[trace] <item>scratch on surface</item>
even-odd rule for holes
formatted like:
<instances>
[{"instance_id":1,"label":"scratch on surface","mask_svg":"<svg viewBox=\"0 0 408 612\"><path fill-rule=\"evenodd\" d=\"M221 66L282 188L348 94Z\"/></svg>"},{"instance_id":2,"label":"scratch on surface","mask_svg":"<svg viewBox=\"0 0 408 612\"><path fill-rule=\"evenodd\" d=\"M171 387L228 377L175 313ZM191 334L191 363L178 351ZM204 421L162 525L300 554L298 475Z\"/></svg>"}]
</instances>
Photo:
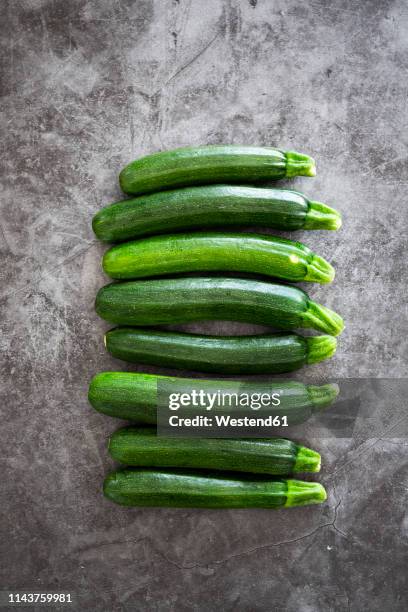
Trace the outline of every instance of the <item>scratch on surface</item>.
<instances>
[{"instance_id":1,"label":"scratch on surface","mask_svg":"<svg viewBox=\"0 0 408 612\"><path fill-rule=\"evenodd\" d=\"M357 449L364 445L363 450L359 453L353 456L350 460L343 464L333 471L329 478L330 481L337 473L342 471L346 467L351 464L362 455L367 452L373 449L379 442L384 440L384 436L390 433L402 423L406 421L406 417L402 417L398 421L387 428L382 432L381 432L380 436L375 439L371 445L365 447L364 443L358 446Z\"/></svg>"},{"instance_id":2,"label":"scratch on surface","mask_svg":"<svg viewBox=\"0 0 408 612\"><path fill-rule=\"evenodd\" d=\"M398 446L407 447L408 445L408 443L401 442L397 442L394 440L393 440L386 438L381 438L381 440L385 441L386 439L387 443L389 443Z\"/></svg>"},{"instance_id":3,"label":"scratch on surface","mask_svg":"<svg viewBox=\"0 0 408 612\"><path fill-rule=\"evenodd\" d=\"M126 95L126 112L129 126L130 144L131 147L130 154L132 156L134 149L135 131L133 113L131 98L127 89L125 89ZM125 75L125 81L130 82L128 76L127 71L128 64L126 60L126 56L123 47L123 42L121 38L120 40L118 50Z\"/></svg>"},{"instance_id":4,"label":"scratch on surface","mask_svg":"<svg viewBox=\"0 0 408 612\"><path fill-rule=\"evenodd\" d=\"M143 537L130 539L121 540L117 540L110 542L106 542L90 545L80 549L78 553L85 553L91 551L98 550L102 548L113 546L122 546L128 544L139 544L150 539L144 535Z\"/></svg>"},{"instance_id":5,"label":"scratch on surface","mask_svg":"<svg viewBox=\"0 0 408 612\"><path fill-rule=\"evenodd\" d=\"M46 52L51 53L51 48L49 40L48 31L48 29L45 17L42 10L40 10L40 19L42 28L43 36L43 50L48 51Z\"/></svg>"},{"instance_id":6,"label":"scratch on surface","mask_svg":"<svg viewBox=\"0 0 408 612\"><path fill-rule=\"evenodd\" d=\"M4 230L1 224L0 225L0 230L4 240L4 242L8 251L11 253L12 253L12 250L10 245L8 241Z\"/></svg>"},{"instance_id":7,"label":"scratch on surface","mask_svg":"<svg viewBox=\"0 0 408 612\"><path fill-rule=\"evenodd\" d=\"M12 297L22 291L30 288L33 284L37 284L44 278L47 273L52 272L58 269L68 263L83 255L99 242L96 240L92 240L86 247L79 252L70 255L66 258L61 261L54 266L46 270L38 275L32 275L30 281L25 283L11 292L0 297L3 300L8 299Z\"/></svg>"},{"instance_id":8,"label":"scratch on surface","mask_svg":"<svg viewBox=\"0 0 408 612\"><path fill-rule=\"evenodd\" d=\"M167 118L170 112L174 99L173 92L168 90L168 86L171 81L171 72L173 66L177 66L178 62L179 51L184 48L184 40L185 34L188 29L192 0L189 0L183 8L180 20L178 8L174 11L174 4L173 11L169 11L175 17L174 29L177 30L177 46L172 46L171 53L172 58L169 62L167 45L165 48L165 59L164 64L166 68L166 75L161 86L156 94L158 103L157 110L157 123L155 133L160 143L162 149L165 148L163 142L165 138ZM179 21L181 21L181 27L178 26Z\"/></svg>"},{"instance_id":9,"label":"scratch on surface","mask_svg":"<svg viewBox=\"0 0 408 612\"><path fill-rule=\"evenodd\" d=\"M55 109L60 115L63 119L66 124L70 127L71 125L70 121L67 118L61 108L57 107L55 104L51 103L50 106L50 107Z\"/></svg>"},{"instance_id":10,"label":"scratch on surface","mask_svg":"<svg viewBox=\"0 0 408 612\"><path fill-rule=\"evenodd\" d=\"M358 5L356 6L356 10L346 9L343 6L342 8L334 6L330 3L322 7L322 5L319 5L313 2L310 2L309 5L312 9L317 9L322 10L323 7L325 11L328 10L342 14L348 14L356 16L358 13Z\"/></svg>"},{"instance_id":11,"label":"scratch on surface","mask_svg":"<svg viewBox=\"0 0 408 612\"><path fill-rule=\"evenodd\" d=\"M164 85L166 85L177 77L194 63L207 51L219 36L219 32L217 32L215 36L189 61L181 67L166 81Z\"/></svg>"},{"instance_id":12,"label":"scratch on surface","mask_svg":"<svg viewBox=\"0 0 408 612\"><path fill-rule=\"evenodd\" d=\"M134 123L133 114L130 110L130 101L129 103L129 112L130 118L129 116L130 126L130 130L131 148L131 152L132 154L134 150L135 132L135 128Z\"/></svg>"},{"instance_id":13,"label":"scratch on surface","mask_svg":"<svg viewBox=\"0 0 408 612\"><path fill-rule=\"evenodd\" d=\"M381 169L385 168L391 164L401 162L407 161L408 157L406 155L399 157L395 157L393 158L380 163L374 166L367 171L361 176L366 176L370 174L370 173L379 169Z\"/></svg>"},{"instance_id":14,"label":"scratch on surface","mask_svg":"<svg viewBox=\"0 0 408 612\"><path fill-rule=\"evenodd\" d=\"M10 73L13 77L10 81L10 85L11 85L13 89L13 91L15 86L11 84L15 79L14 78L15 74L14 55L14 46L15 44L11 35L11 28L9 31L8 47L9 53L8 52L10 63ZM12 11L11 4L9 4L8 9L8 17L9 23L12 23L11 14L12 16Z\"/></svg>"}]
</instances>

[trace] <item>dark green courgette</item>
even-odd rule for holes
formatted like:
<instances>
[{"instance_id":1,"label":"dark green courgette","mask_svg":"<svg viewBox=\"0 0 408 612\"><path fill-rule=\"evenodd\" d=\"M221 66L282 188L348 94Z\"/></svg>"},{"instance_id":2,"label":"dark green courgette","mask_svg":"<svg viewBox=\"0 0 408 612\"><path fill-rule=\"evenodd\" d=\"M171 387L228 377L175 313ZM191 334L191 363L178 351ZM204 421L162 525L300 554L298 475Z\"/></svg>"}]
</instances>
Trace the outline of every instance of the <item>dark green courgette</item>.
<instances>
[{"instance_id":1,"label":"dark green courgette","mask_svg":"<svg viewBox=\"0 0 408 612\"><path fill-rule=\"evenodd\" d=\"M233 233L198 233L155 236L114 246L107 251L103 258L103 270L113 279L130 279L200 271L232 271L244 273L256 273L296 282L301 281L328 283L334 279L334 269L325 259L315 254L305 244L269 235Z\"/></svg>"},{"instance_id":2,"label":"dark green courgette","mask_svg":"<svg viewBox=\"0 0 408 612\"><path fill-rule=\"evenodd\" d=\"M158 436L154 428L144 428L126 427L117 431L110 437L109 452L116 461L131 466L145 467L209 469L258 473L273 475L285 475L304 472L319 472L321 460L320 454L313 450L299 445L289 440L282 438L259 439L169 438Z\"/></svg>"},{"instance_id":3,"label":"dark green courgette","mask_svg":"<svg viewBox=\"0 0 408 612\"><path fill-rule=\"evenodd\" d=\"M274 334L238 336L215 336L123 327L109 331L105 336L106 349L115 357L127 361L144 364L226 374L267 374L288 372L298 369L304 365L316 363L329 358L334 354L337 344L336 338L328 335L304 337L294 334Z\"/></svg>"},{"instance_id":4,"label":"dark green courgette","mask_svg":"<svg viewBox=\"0 0 408 612\"><path fill-rule=\"evenodd\" d=\"M261 324L281 329L312 328L330 335L338 335L344 327L341 317L333 311L310 300L307 294L300 289L292 286L238 278L212 277L188 277L184 278L160 279L118 283L113 283L100 289L97 295L95 306L100 317L114 324L123 325L149 326L165 324L174 324L202 320L229 320Z\"/></svg>"},{"instance_id":5,"label":"dark green courgette","mask_svg":"<svg viewBox=\"0 0 408 612\"><path fill-rule=\"evenodd\" d=\"M128 164L120 173L119 181L123 192L130 194L140 194L189 185L224 183L249 183L287 178L299 175L306 176L316 176L315 161L309 156L295 152L286 152L269 147L240 146L232 145L208 145L210 146L188 147L155 153L141 158Z\"/></svg>"},{"instance_id":6,"label":"dark green courgette","mask_svg":"<svg viewBox=\"0 0 408 612\"><path fill-rule=\"evenodd\" d=\"M301 506L325 502L327 496L324 487L319 483L280 479L272 479L264 476L224 473L210 473L186 470L177 470L134 468L111 473L104 481L104 495L112 501L127 506L190 507L217 508L275 508Z\"/></svg>"},{"instance_id":7,"label":"dark green courgette","mask_svg":"<svg viewBox=\"0 0 408 612\"><path fill-rule=\"evenodd\" d=\"M246 393L249 395L266 393L270 396L278 394L281 402L273 413L287 416L289 424L297 424L305 421L314 413L330 405L338 395L338 386L330 384L320 385L308 385L295 381L282 381L278 380L250 382L239 380L209 380L151 375L142 373L116 372L103 372L94 376L90 384L88 396L91 405L98 411L107 415L143 424L156 424L158 403L164 404L172 393L178 394L198 390L210 394Z\"/></svg>"},{"instance_id":8,"label":"dark green courgette","mask_svg":"<svg viewBox=\"0 0 408 612\"><path fill-rule=\"evenodd\" d=\"M281 230L318 229L337 230L341 225L341 216L337 211L319 202L310 200L300 193L289 190L228 185L209 185L155 193L115 203L100 210L94 217L92 222L93 230L99 239L108 242L119 242L152 234L169 233L173 231L236 225L247 225L268 227Z\"/></svg>"}]
</instances>

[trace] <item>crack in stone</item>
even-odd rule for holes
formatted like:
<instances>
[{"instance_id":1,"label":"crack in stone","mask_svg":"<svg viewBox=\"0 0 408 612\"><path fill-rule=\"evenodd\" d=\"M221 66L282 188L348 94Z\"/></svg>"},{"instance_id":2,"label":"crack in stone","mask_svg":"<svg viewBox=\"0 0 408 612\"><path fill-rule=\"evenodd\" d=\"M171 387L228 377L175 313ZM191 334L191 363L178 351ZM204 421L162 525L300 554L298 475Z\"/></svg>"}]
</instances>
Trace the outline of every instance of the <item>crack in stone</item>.
<instances>
[{"instance_id":1,"label":"crack in stone","mask_svg":"<svg viewBox=\"0 0 408 612\"><path fill-rule=\"evenodd\" d=\"M181 570L185 570L201 568L205 568L222 565L233 559L249 556L259 551L266 550L270 548L278 547L285 544L289 544L304 540L310 537L326 527L330 527L334 529L334 531L349 541L353 542L349 535L342 531L336 524L338 514L338 510L343 500L339 499L334 508L333 513L333 520L320 525L308 533L296 538L283 540L275 543L266 544L231 555L223 559L209 562L204 564L200 563L180 564L169 558L160 551L155 548L151 540L149 540L153 550L167 562ZM333 485L334 491L335 493L335 485Z\"/></svg>"},{"instance_id":2,"label":"crack in stone","mask_svg":"<svg viewBox=\"0 0 408 612\"><path fill-rule=\"evenodd\" d=\"M252 555L259 551L281 546L285 544L290 544L307 539L326 527L333 527L334 530L345 538L351 541L349 537L336 526L338 508L342 502L341 498L334 508L333 516L333 520L319 525L314 529L306 534L292 539L287 539L277 542L263 545L234 554L219 560L211 561L207 563L199 563L181 564L167 557L166 555L156 548L150 538L146 538L155 552L168 563L176 567L181 570L188 570L201 568L205 569L210 567L223 565L231 560Z\"/></svg>"},{"instance_id":3,"label":"crack in stone","mask_svg":"<svg viewBox=\"0 0 408 612\"><path fill-rule=\"evenodd\" d=\"M161 551L153 540L148 536L144 536L139 538L120 540L92 545L81 549L80 553L88 552L93 550L97 550L112 546L132 544L132 545L139 544L143 542L149 545L152 551L160 557L167 563L175 567L180 570L192 570L200 568L207 569L211 567L223 565L234 559L250 556L260 551L282 546L282 545L295 543L309 538L325 528L329 527L348 541L353 542L349 535L341 530L336 524L338 517L338 510L343 501L341 497L337 502L333 509L333 516L332 520L323 523L307 533L295 538L287 539L254 547L228 556L222 559L211 561L204 563L197 562L182 564L170 558ZM334 493L336 497L336 488L333 484Z\"/></svg>"},{"instance_id":4,"label":"crack in stone","mask_svg":"<svg viewBox=\"0 0 408 612\"><path fill-rule=\"evenodd\" d=\"M333 519L332 524L333 529L340 535L351 542L352 540L348 535L339 528L337 527L336 523L337 519L338 509L340 506L342 502L342 498L340 498L334 509L334 515ZM335 484L333 482L333 486L334 496L337 497L336 488Z\"/></svg>"},{"instance_id":5,"label":"crack in stone","mask_svg":"<svg viewBox=\"0 0 408 612\"><path fill-rule=\"evenodd\" d=\"M180 570L191 570L201 568L206 569L213 566L220 566L234 559L250 556L260 551L298 542L309 538L326 527L333 528L333 530L346 539L351 542L353 541L347 534L337 527L336 523L338 515L338 510L342 502L340 498L333 509L333 519L318 526L309 532L301 536L259 546L230 555L222 559L203 563L198 562L185 564L179 563L165 555L162 551L158 549L155 542L148 536L134 539L120 540L102 543L94 545L81 549L81 553L117 545L138 544L144 542L149 544L150 548L167 563L175 567ZM335 484L333 485L335 496L336 494Z\"/></svg>"},{"instance_id":6,"label":"crack in stone","mask_svg":"<svg viewBox=\"0 0 408 612\"><path fill-rule=\"evenodd\" d=\"M284 540L274 543L263 545L234 554L222 559L208 562L204 564L200 563L194 563L182 565L170 559L156 549L154 551L169 563L175 566L180 570L184 570L200 568L207 568L213 566L219 566L225 564L231 560L252 555L257 552L271 548L278 547L282 545L294 543L308 538L316 533L325 527L332 526L333 522L329 522L320 525L310 532L296 538Z\"/></svg>"},{"instance_id":7,"label":"crack in stone","mask_svg":"<svg viewBox=\"0 0 408 612\"><path fill-rule=\"evenodd\" d=\"M263 545L234 554L220 560L210 561L207 563L197 563L181 564L169 558L161 551L157 548L155 543L149 536L133 539L119 540L101 543L82 548L79 552L83 553L108 547L120 545L137 544L144 542L148 543L153 551L165 561L181 570L185 570L201 568L209 568L207 567L222 565L233 559L251 555L259 551L281 546L281 545L294 543L308 538L324 528L333 525L334 517L333 521L328 522L318 526L308 533L296 538L284 540L274 543ZM335 509L335 513L338 506L340 502Z\"/></svg>"}]
</instances>

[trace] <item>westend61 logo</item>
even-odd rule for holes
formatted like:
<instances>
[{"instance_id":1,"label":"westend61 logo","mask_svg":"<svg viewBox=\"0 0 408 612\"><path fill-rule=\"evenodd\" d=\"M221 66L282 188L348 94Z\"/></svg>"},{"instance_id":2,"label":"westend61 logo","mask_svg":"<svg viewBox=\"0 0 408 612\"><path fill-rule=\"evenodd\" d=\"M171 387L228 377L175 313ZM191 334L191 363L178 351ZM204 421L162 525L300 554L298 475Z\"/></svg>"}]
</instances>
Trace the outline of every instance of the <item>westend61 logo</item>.
<instances>
[{"instance_id":1,"label":"westend61 logo","mask_svg":"<svg viewBox=\"0 0 408 612\"><path fill-rule=\"evenodd\" d=\"M288 427L287 417L283 414L277 416L276 411L281 405L281 396L279 391L262 392L246 391L239 389L234 390L230 387L238 385L232 382L228 391L215 388L199 389L190 388L175 392L168 389L165 398L161 393L161 406L158 410L158 433L166 435L196 435L211 430L214 436L243 429ZM256 417L252 411L261 411Z\"/></svg>"},{"instance_id":2,"label":"westend61 logo","mask_svg":"<svg viewBox=\"0 0 408 612\"><path fill-rule=\"evenodd\" d=\"M202 389L193 389L188 392L174 392L169 394L168 403L169 410L178 410L182 408L201 408L210 411L216 408L249 408L253 410L258 410L262 408L274 407L278 407L281 402L279 393L267 393L225 392L219 390L215 392L207 392Z\"/></svg>"}]
</instances>

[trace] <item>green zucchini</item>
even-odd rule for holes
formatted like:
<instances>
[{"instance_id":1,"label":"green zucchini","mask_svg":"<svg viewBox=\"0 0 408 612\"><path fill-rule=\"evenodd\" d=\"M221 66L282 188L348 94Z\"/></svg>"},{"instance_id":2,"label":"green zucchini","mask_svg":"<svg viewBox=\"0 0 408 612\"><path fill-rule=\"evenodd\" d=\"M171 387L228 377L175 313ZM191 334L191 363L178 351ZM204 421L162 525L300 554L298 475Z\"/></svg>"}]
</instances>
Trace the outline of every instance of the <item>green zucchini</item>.
<instances>
[{"instance_id":1,"label":"green zucchini","mask_svg":"<svg viewBox=\"0 0 408 612\"><path fill-rule=\"evenodd\" d=\"M267 235L234 233L198 233L155 236L114 246L107 251L103 258L103 270L113 279L130 279L200 271L230 271L261 274L291 281L304 281L326 283L332 282L335 273L333 267L323 258L315 254L306 246L299 242Z\"/></svg>"},{"instance_id":2,"label":"green zucchini","mask_svg":"<svg viewBox=\"0 0 408 612\"><path fill-rule=\"evenodd\" d=\"M341 317L333 311L310 300L308 296L303 290L292 286L239 278L211 277L185 277L181 278L146 280L111 284L101 288L96 297L96 311L100 317L114 324L144 326L183 323L202 320L229 320L254 323L282 329L312 328L330 335L338 335L344 327Z\"/></svg>"},{"instance_id":3,"label":"green zucchini","mask_svg":"<svg viewBox=\"0 0 408 612\"><path fill-rule=\"evenodd\" d=\"M224 183L249 183L287 178L299 175L306 176L316 176L315 161L306 155L295 152L286 152L269 147L262 147L227 145L210 145L208 146L188 147L155 153L141 158L128 164L120 173L119 182L123 191L128 194L140 194L189 185Z\"/></svg>"},{"instance_id":4,"label":"green zucchini","mask_svg":"<svg viewBox=\"0 0 408 612\"><path fill-rule=\"evenodd\" d=\"M189 390L197 389L209 394L219 393L246 393L250 395L264 393L271 394L279 393L280 404L273 413L287 415L289 424L297 424L305 421L314 413L330 405L338 395L338 386L331 384L317 385L306 385L297 381L263 381L251 382L239 380L209 380L162 376L127 372L103 372L94 376L90 384L88 396L91 405L98 411L109 416L124 419L143 424L156 424L158 403L163 403L170 393L182 393Z\"/></svg>"},{"instance_id":5,"label":"green zucchini","mask_svg":"<svg viewBox=\"0 0 408 612\"><path fill-rule=\"evenodd\" d=\"M341 216L337 211L319 202L310 200L300 193L294 191L279 189L229 185L211 185L185 188L156 193L118 202L103 208L93 218L92 225L95 235L101 240L108 242L119 242L152 234L169 233L174 231L221 226L246 225L269 227L281 230L318 229L337 230L341 225Z\"/></svg>"},{"instance_id":6,"label":"green zucchini","mask_svg":"<svg viewBox=\"0 0 408 612\"><path fill-rule=\"evenodd\" d=\"M116 461L130 466L168 468L190 468L261 473L272 475L286 475L303 472L319 472L321 460L319 453L283 438L257 439L228 439L166 438L157 435L155 428L144 428L126 427L117 431L110 437L109 452Z\"/></svg>"},{"instance_id":7,"label":"green zucchini","mask_svg":"<svg viewBox=\"0 0 408 612\"><path fill-rule=\"evenodd\" d=\"M288 372L298 369L304 365L316 363L331 357L335 352L337 343L336 339L330 335L304 337L294 334L275 334L236 336L216 336L192 334L159 330L128 328L124 327L114 329L106 333L105 338L106 349L115 357L127 361L151 365L228 374L268 374Z\"/></svg>"},{"instance_id":8,"label":"green zucchini","mask_svg":"<svg viewBox=\"0 0 408 612\"><path fill-rule=\"evenodd\" d=\"M324 487L319 483L294 480L274 479L266 476L223 473L209 473L201 471L135 468L112 472L104 481L104 493L107 498L119 504L129 506L226 508L277 508L309 505L324 502L327 496Z\"/></svg>"}]
</instances>

